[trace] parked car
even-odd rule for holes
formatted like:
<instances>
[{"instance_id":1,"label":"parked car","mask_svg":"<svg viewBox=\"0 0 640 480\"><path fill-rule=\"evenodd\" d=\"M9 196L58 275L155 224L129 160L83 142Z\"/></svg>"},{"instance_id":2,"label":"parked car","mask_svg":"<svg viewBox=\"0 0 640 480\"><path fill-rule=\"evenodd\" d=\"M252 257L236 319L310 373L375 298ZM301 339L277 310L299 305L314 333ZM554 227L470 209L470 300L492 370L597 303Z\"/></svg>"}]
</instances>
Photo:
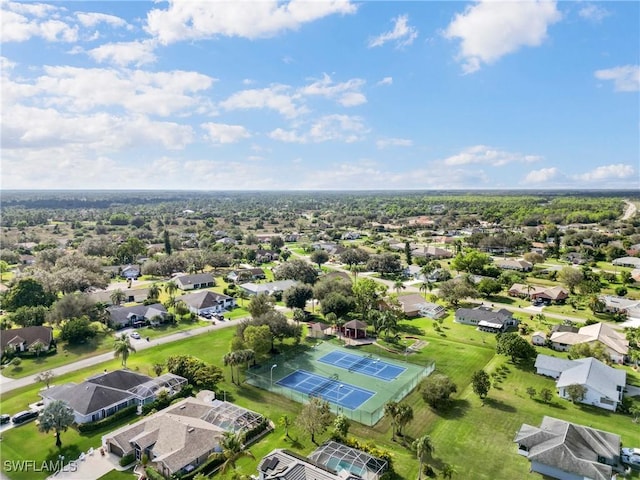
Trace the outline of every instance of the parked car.
<instances>
[{"instance_id":1,"label":"parked car","mask_svg":"<svg viewBox=\"0 0 640 480\"><path fill-rule=\"evenodd\" d=\"M27 422L36 418L39 416L39 412L32 410L29 410L20 412L13 416L12 421L14 425L18 425Z\"/></svg>"},{"instance_id":2,"label":"parked car","mask_svg":"<svg viewBox=\"0 0 640 480\"><path fill-rule=\"evenodd\" d=\"M0 414L0 425L3 425L9 423L11 419L10 415L6 414L2 414L1 416Z\"/></svg>"},{"instance_id":3,"label":"parked car","mask_svg":"<svg viewBox=\"0 0 640 480\"><path fill-rule=\"evenodd\" d=\"M141 338L140 334L136 331L134 331L129 334L129 335L131 338L139 340Z\"/></svg>"},{"instance_id":4,"label":"parked car","mask_svg":"<svg viewBox=\"0 0 640 480\"><path fill-rule=\"evenodd\" d=\"M622 462L628 464L636 466L640 466L640 448L622 448L621 454L621 458Z\"/></svg>"}]
</instances>

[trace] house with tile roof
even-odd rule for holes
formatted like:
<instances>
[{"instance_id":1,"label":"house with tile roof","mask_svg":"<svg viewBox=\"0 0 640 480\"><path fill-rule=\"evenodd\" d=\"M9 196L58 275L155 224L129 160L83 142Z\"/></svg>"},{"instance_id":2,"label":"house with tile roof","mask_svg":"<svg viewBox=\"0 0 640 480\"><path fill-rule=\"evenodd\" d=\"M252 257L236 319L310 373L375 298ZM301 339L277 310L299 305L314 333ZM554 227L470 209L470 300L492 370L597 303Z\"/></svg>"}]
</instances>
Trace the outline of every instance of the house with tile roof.
<instances>
[{"instance_id":1,"label":"house with tile roof","mask_svg":"<svg viewBox=\"0 0 640 480\"><path fill-rule=\"evenodd\" d=\"M499 268L507 270L511 270L525 272L531 271L533 267L533 264L525 260L521 259L506 259L502 260L496 260L495 265Z\"/></svg>"},{"instance_id":2,"label":"house with tile roof","mask_svg":"<svg viewBox=\"0 0 640 480\"><path fill-rule=\"evenodd\" d=\"M626 383L626 371L610 367L594 358L584 358L573 360L564 359L540 354L536 357L535 367L538 374L549 376L556 379L556 387L559 397L569 400L568 387L575 384L583 386L585 390L585 394L581 402L611 411L616 411L618 404L622 401L623 393Z\"/></svg>"},{"instance_id":3,"label":"house with tile roof","mask_svg":"<svg viewBox=\"0 0 640 480\"><path fill-rule=\"evenodd\" d=\"M515 283L508 289L508 294L511 296L523 298L529 298L532 300L541 299L546 301L549 303L553 302L557 303L562 302L568 298L569 294L568 290L560 286L549 287L530 285Z\"/></svg>"},{"instance_id":4,"label":"house with tile roof","mask_svg":"<svg viewBox=\"0 0 640 480\"><path fill-rule=\"evenodd\" d=\"M617 331L607 324L601 322L579 328L578 333L572 332L553 332L550 338L551 346L554 350L563 351L567 351L572 346L577 344L586 343L593 345L596 343L602 344L606 352L609 356L612 362L622 364L628 359L629 347L629 342L623 334Z\"/></svg>"},{"instance_id":5,"label":"house with tile roof","mask_svg":"<svg viewBox=\"0 0 640 480\"><path fill-rule=\"evenodd\" d=\"M257 295L261 293L265 293L270 295L276 292L284 292L289 288L293 286L298 284L298 282L291 280L282 280L278 281L256 284L258 283L248 282L238 286L245 291L249 295Z\"/></svg>"},{"instance_id":6,"label":"house with tile roof","mask_svg":"<svg viewBox=\"0 0 640 480\"><path fill-rule=\"evenodd\" d=\"M620 460L621 439L619 435L551 417L544 416L539 428L524 423L516 434L514 440L518 447L518 453L528 458L531 463L531 471L542 474L549 478L564 480L615 480L617 473L622 471Z\"/></svg>"}]
</instances>

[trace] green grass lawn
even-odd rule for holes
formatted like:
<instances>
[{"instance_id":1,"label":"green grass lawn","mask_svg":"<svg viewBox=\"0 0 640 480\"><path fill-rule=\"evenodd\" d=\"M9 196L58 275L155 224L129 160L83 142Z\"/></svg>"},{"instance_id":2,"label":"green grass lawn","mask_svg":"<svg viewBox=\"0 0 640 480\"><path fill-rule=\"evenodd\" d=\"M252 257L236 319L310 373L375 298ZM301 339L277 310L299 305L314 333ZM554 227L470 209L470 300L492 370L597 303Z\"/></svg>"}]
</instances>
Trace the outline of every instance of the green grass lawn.
<instances>
[{"instance_id":1,"label":"green grass lawn","mask_svg":"<svg viewBox=\"0 0 640 480\"><path fill-rule=\"evenodd\" d=\"M450 315L438 330L434 329L434 321L422 318L402 322L399 342L379 342L384 349L373 344L363 349L404 361L404 345L423 339L426 343L423 349L408 356L409 361L421 364L435 359L437 371L449 375L458 386L451 408L436 412L425 404L417 390L404 399L414 409L414 420L406 427L405 436L392 441L389 421L385 417L371 429L352 421L350 434L392 452L396 471L401 478L414 479L418 473L418 464L408 446L413 439L424 434L431 434L435 449L429 463L438 471L445 462L454 465L457 471L455 478L491 479L528 478L529 462L517 454L512 439L523 422L538 426L544 414L618 433L626 446L638 441L638 427L628 417L585 406L577 406L556 397L549 405L527 395L526 387L554 389L554 380L534 374L532 367L522 368L509 362L506 357L494 355L495 335L477 331L473 327L454 323ZM191 353L205 361L220 365L236 329L224 329L138 352L129 358L128 367L150 375L153 363L164 361L169 355ZM228 400L265 415L277 424L283 414L295 419L302 405L287 398L243 383L238 387L227 380L219 385L219 390ZM2 460L46 459L51 454L57 456L53 436L36 433L34 423L4 433L2 443ZM235 474L255 474L258 460L275 448L288 448L305 456L316 448L295 425L289 430L292 440L285 437L282 426L250 448L256 459L244 458L238 462L236 470L220 477L229 479ZM33 385L0 397L3 411L14 413L37 399L38 385ZM471 374L480 369L496 373L495 384L484 403L476 397L470 386ZM71 456L97 444L103 432L87 437L70 430L62 435L63 446ZM56 384L71 381L79 382L91 374L120 367L116 359L105 364L54 379ZM11 474L12 479L41 478ZM326 432L316 437L319 443L329 436ZM123 478L118 472L108 479ZM223 370L228 380L229 368Z\"/></svg>"},{"instance_id":2,"label":"green grass lawn","mask_svg":"<svg viewBox=\"0 0 640 480\"><path fill-rule=\"evenodd\" d=\"M117 470L113 470L98 478L98 480L132 480L133 472L132 470L119 471Z\"/></svg>"}]
</instances>

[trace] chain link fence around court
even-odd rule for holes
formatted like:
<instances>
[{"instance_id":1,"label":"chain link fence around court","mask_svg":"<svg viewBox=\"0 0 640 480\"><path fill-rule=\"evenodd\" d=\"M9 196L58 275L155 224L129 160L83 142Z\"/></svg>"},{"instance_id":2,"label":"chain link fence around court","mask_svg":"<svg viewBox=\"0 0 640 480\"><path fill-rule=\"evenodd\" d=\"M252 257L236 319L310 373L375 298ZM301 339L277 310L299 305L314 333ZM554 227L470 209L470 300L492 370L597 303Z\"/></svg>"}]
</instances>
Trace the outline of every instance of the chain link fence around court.
<instances>
[{"instance_id":1,"label":"chain link fence around court","mask_svg":"<svg viewBox=\"0 0 640 480\"><path fill-rule=\"evenodd\" d=\"M341 413L353 420L369 426L375 425L383 416L385 404L394 401L399 402L418 386L421 380L432 373L435 368L435 362L419 365L409 362L402 362L379 355L374 357L389 364L405 368L394 380L385 381L358 371L343 368L321 362L318 359L336 350L364 357L371 355L340 347L325 341L311 348L274 356L268 363L249 369L246 373L247 383L284 396L299 403L308 403L310 395L299 392L291 388L277 384L279 380L298 370L304 370L327 378L373 391L376 393L358 408L352 409L339 405L328 398L323 398L329 402L332 412Z\"/></svg>"}]
</instances>

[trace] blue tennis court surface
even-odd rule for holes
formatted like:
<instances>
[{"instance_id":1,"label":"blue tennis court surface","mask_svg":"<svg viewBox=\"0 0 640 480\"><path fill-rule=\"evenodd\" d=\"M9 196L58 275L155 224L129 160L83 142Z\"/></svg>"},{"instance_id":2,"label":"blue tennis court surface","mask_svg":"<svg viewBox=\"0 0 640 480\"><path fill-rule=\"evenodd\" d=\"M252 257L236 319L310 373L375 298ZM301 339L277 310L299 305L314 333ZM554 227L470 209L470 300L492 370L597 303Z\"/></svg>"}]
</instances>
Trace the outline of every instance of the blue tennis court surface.
<instances>
[{"instance_id":1,"label":"blue tennis court surface","mask_svg":"<svg viewBox=\"0 0 640 480\"><path fill-rule=\"evenodd\" d=\"M363 356L352 354L338 350L334 350L318 359L318 361L354 372L360 373L387 381L393 380L405 371L406 368L391 364L371 356Z\"/></svg>"},{"instance_id":2,"label":"blue tennis court surface","mask_svg":"<svg viewBox=\"0 0 640 480\"><path fill-rule=\"evenodd\" d=\"M333 403L354 410L359 407L375 394L374 392L360 388L356 386L341 382L336 378L329 378L314 374L304 370L296 370L296 371L284 377L276 382L278 385L286 387L311 396L316 396Z\"/></svg>"}]
</instances>

